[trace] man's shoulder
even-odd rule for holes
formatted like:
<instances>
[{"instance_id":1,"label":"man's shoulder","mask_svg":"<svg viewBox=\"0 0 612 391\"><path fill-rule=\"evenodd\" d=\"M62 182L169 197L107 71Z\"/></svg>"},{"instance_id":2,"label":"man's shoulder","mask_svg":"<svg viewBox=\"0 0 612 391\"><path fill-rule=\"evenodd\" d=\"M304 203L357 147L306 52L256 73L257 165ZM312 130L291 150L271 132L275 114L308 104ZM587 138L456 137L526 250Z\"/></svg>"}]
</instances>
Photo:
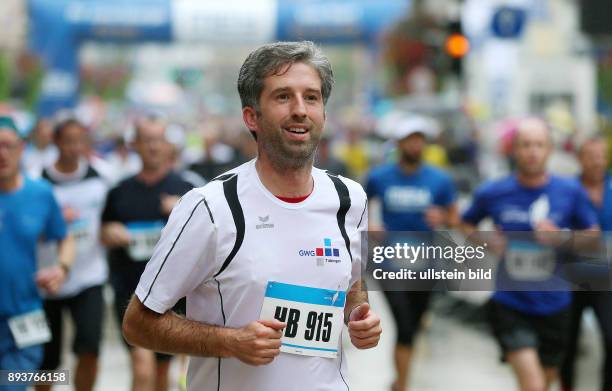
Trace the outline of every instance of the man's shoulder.
<instances>
[{"instance_id":1,"label":"man's shoulder","mask_svg":"<svg viewBox=\"0 0 612 391\"><path fill-rule=\"evenodd\" d=\"M32 178L24 175L24 183L23 181L24 190L35 193L44 194L52 194L52 184L47 180L41 177L39 178Z\"/></svg>"},{"instance_id":2,"label":"man's shoulder","mask_svg":"<svg viewBox=\"0 0 612 391\"><path fill-rule=\"evenodd\" d=\"M512 175L494 179L488 180L478 187L476 193L481 197L485 197L494 198L509 192L517 191L519 188L516 181Z\"/></svg>"},{"instance_id":3,"label":"man's shoulder","mask_svg":"<svg viewBox=\"0 0 612 391\"><path fill-rule=\"evenodd\" d=\"M397 173L397 163L383 163L371 169L370 173L368 175L369 178L374 178L385 177L391 175L393 175L396 171Z\"/></svg>"},{"instance_id":4,"label":"man's shoulder","mask_svg":"<svg viewBox=\"0 0 612 391\"><path fill-rule=\"evenodd\" d=\"M428 179L432 180L447 181L451 180L451 175L447 171L443 169L430 164L425 163L427 164L423 164L423 173Z\"/></svg>"},{"instance_id":5,"label":"man's shoulder","mask_svg":"<svg viewBox=\"0 0 612 391\"><path fill-rule=\"evenodd\" d=\"M567 189L569 191L576 192L584 190L580 181L573 177L567 177L555 175L551 175L550 180L550 184L554 187L563 190Z\"/></svg>"},{"instance_id":6,"label":"man's shoulder","mask_svg":"<svg viewBox=\"0 0 612 391\"><path fill-rule=\"evenodd\" d=\"M322 178L326 177L331 179L338 192L336 184L337 182L341 187L342 185L346 186L352 201L359 202L364 201L367 197L365 192L361 184L349 178L339 175L334 174L327 171L316 168L313 168L313 173ZM336 181L331 178L336 178Z\"/></svg>"}]
</instances>

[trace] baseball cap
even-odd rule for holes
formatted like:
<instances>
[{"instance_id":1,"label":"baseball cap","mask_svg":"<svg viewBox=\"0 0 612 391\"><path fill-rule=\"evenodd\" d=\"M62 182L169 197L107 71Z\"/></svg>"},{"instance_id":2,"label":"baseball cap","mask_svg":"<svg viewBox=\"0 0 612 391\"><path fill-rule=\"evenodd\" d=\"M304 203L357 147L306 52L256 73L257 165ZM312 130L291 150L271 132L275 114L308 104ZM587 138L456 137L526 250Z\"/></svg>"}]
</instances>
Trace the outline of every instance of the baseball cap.
<instances>
[{"instance_id":1,"label":"baseball cap","mask_svg":"<svg viewBox=\"0 0 612 391\"><path fill-rule=\"evenodd\" d=\"M405 117L398 121L396 126L393 127L391 134L391 138L397 141L401 140L415 133L422 133L425 137L430 139L436 137L439 132L439 125L437 121L428 117L417 115L411 115Z\"/></svg>"},{"instance_id":2,"label":"baseball cap","mask_svg":"<svg viewBox=\"0 0 612 391\"><path fill-rule=\"evenodd\" d=\"M11 117L5 116L0 116L0 129L7 129L13 131L19 138L23 138L15 123Z\"/></svg>"}]
</instances>

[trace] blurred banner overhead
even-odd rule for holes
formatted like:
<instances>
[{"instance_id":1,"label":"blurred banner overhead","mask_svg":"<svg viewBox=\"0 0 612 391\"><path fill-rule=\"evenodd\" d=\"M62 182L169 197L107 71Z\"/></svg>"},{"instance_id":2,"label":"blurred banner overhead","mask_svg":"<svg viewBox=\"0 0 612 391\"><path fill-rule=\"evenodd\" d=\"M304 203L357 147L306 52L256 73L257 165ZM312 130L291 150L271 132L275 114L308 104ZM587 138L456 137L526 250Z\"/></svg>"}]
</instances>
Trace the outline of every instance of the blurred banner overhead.
<instances>
[{"instance_id":1,"label":"blurred banner overhead","mask_svg":"<svg viewBox=\"0 0 612 391\"><path fill-rule=\"evenodd\" d=\"M37 111L43 116L50 115L63 108L75 106L79 91L78 68L78 49L84 41L127 43L154 42L193 41L221 45L236 43L256 44L277 40L296 40L307 39L322 43L338 43L373 42L384 28L392 24L407 13L410 2L406 0L383 0L374 2L366 0L291 1L264 0L255 2L247 0L203 1L191 0L109 0L105 1L29 0L28 7L30 26L29 44L31 49L41 57L46 70Z\"/></svg>"}]
</instances>

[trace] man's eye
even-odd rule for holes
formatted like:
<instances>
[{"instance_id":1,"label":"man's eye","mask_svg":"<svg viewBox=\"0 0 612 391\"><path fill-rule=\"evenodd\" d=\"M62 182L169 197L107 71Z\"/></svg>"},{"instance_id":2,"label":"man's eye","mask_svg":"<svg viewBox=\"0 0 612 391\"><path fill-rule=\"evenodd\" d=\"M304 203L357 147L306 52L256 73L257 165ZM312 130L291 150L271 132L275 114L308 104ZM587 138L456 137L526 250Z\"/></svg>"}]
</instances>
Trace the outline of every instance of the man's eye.
<instances>
[{"instance_id":1,"label":"man's eye","mask_svg":"<svg viewBox=\"0 0 612 391\"><path fill-rule=\"evenodd\" d=\"M312 101L316 101L320 98L316 95L308 95L306 98L307 100Z\"/></svg>"},{"instance_id":2,"label":"man's eye","mask_svg":"<svg viewBox=\"0 0 612 391\"><path fill-rule=\"evenodd\" d=\"M280 100L287 100L289 98L288 94L281 94L277 96L277 99Z\"/></svg>"}]
</instances>

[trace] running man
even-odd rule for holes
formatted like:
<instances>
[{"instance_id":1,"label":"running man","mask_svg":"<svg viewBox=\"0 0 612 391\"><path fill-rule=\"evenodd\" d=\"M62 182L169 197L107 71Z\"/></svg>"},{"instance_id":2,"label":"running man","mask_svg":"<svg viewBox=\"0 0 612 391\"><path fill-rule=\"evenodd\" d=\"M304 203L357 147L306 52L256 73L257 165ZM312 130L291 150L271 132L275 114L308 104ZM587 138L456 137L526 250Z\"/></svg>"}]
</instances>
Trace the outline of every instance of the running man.
<instances>
[{"instance_id":1,"label":"running man","mask_svg":"<svg viewBox=\"0 0 612 391\"><path fill-rule=\"evenodd\" d=\"M114 309L117 320L121 324L126 308L157 242L172 209L180 197L193 187L174 173L168 159L168 147L165 133L167 124L156 118L144 118L137 123L134 145L142 161L142 170L136 175L122 181L108 193L102 216L102 241L107 248L110 267L110 282L115 294ZM161 391L168 389L168 371L172 356L159 354L138 347L130 348L130 355L132 367L132 390Z\"/></svg>"},{"instance_id":2,"label":"running man","mask_svg":"<svg viewBox=\"0 0 612 391\"><path fill-rule=\"evenodd\" d=\"M477 190L471 204L463 214L463 230L468 235L474 233L478 223L487 217L491 218L500 232L545 232L550 240L562 230L597 230L597 222L595 214L583 189L574 181L549 174L546 170L546 164L552 149L550 130L544 122L531 117L522 121L513 141L513 152L516 163L516 173L501 179L486 183ZM538 291L507 291L497 290L490 301L490 323L503 353L503 359L512 366L521 390L548 390L555 380L566 350L569 331L569 309L571 301L571 292L564 290ZM513 247L512 238L500 234L500 245L494 245L505 250L503 266L498 269L519 279L525 266L531 263L527 257L514 265L509 262L511 251L518 255L520 249ZM534 252L532 259L538 262L542 261L541 253ZM528 269L532 278L534 272L544 272L534 266Z\"/></svg>"},{"instance_id":3,"label":"running man","mask_svg":"<svg viewBox=\"0 0 612 391\"><path fill-rule=\"evenodd\" d=\"M99 239L100 219L109 185L90 164L85 157L87 130L80 122L72 118L67 118L55 125L53 138L59 152L58 161L43 170L42 177L51 183L56 197L62 209L63 215L76 246L76 257L69 277L60 291L45 298L44 307L53 339L45 345L43 363L40 369L49 370L57 369L60 365L62 353L63 319L62 315L66 309L70 312L75 333L71 346L73 351L77 357L73 380L76 390L92 390L97 376L98 358L102 336L104 304L102 288L108 277L108 268L104 252ZM47 390L51 387L38 385L36 390Z\"/></svg>"},{"instance_id":4,"label":"running man","mask_svg":"<svg viewBox=\"0 0 612 391\"><path fill-rule=\"evenodd\" d=\"M149 262L126 314L123 330L128 342L154 350L191 355L187 384L190 390L347 390L347 367L341 344L341 333L346 322L351 341L359 349L377 346L381 330L379 318L371 309L361 283L361 233L367 229L366 197L362 188L354 181L328 174L312 166L325 121L325 105L331 92L333 77L329 61L312 42L282 42L262 46L250 54L242 65L238 79L244 122L257 140L258 156L206 185L185 195L175 209ZM187 299L187 319L181 318L169 310L184 295Z\"/></svg>"},{"instance_id":5,"label":"running man","mask_svg":"<svg viewBox=\"0 0 612 391\"><path fill-rule=\"evenodd\" d=\"M12 119L8 117L0 117L0 333L0 370L39 370L43 354L42 344L50 340L51 334L48 328L42 308L42 300L38 292L38 287L52 294L59 291L68 274L74 258L74 244L63 220L61 211L50 186L44 181L30 179L21 173L19 167L24 148L24 144ZM58 241L58 252L55 264L38 270L36 255L37 244L41 237L48 241ZM5 390L27 390L25 385L9 386Z\"/></svg>"},{"instance_id":6,"label":"running man","mask_svg":"<svg viewBox=\"0 0 612 391\"><path fill-rule=\"evenodd\" d=\"M367 179L366 192L369 199L376 199L381 202L384 231L406 232L405 237L416 231L425 232L457 226L459 219L455 188L450 176L443 171L423 162L422 158L427 142L427 137L433 136L432 121L423 117L414 116L397 122L394 134L398 152L398 162L386 164L372 170ZM397 328L397 339L394 354L396 377L392 389L396 391L403 391L409 383L409 373L413 351L413 341L420 327L422 317L428 307L431 295L431 291L399 291L383 285L384 292L393 314ZM423 236L419 235L414 239L420 242Z\"/></svg>"},{"instance_id":7,"label":"running man","mask_svg":"<svg viewBox=\"0 0 612 391\"><path fill-rule=\"evenodd\" d=\"M612 390L612 292L606 291L604 292L575 292L572 303L570 336L568 352L564 361L561 373L561 378L564 391L570 391L575 389L575 363L578 353L578 343L583 311L588 307L592 308L597 318L603 339L604 359L601 374L601 391ZM612 177L607 173L608 165L608 146L606 140L600 137L594 137L584 142L578 152L579 161L582 168L582 173L579 179L586 191L597 212L600 227L607 241L611 237L605 235L612 231Z\"/></svg>"}]
</instances>

